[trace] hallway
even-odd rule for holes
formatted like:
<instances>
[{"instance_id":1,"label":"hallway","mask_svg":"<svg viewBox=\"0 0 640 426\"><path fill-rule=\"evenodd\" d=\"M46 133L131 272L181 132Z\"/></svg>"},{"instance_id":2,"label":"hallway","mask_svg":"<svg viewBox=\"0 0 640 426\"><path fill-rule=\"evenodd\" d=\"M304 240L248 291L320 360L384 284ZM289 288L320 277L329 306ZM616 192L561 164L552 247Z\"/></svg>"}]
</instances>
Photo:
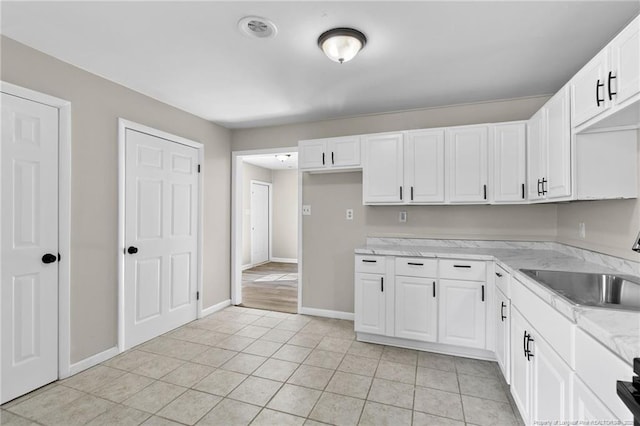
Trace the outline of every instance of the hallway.
<instances>
[{"instance_id":1,"label":"hallway","mask_svg":"<svg viewBox=\"0 0 640 426\"><path fill-rule=\"evenodd\" d=\"M244 271L242 275L242 294L243 302L241 306L290 313L297 313L298 275L297 263L288 263L270 262Z\"/></svg>"}]
</instances>

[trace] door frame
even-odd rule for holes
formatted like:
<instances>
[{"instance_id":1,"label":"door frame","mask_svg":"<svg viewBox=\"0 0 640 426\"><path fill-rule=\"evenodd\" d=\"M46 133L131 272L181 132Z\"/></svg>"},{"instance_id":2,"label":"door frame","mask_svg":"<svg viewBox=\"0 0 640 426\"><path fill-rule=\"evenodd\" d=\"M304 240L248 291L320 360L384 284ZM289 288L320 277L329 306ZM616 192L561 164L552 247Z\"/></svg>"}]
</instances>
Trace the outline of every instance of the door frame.
<instances>
[{"instance_id":1,"label":"door frame","mask_svg":"<svg viewBox=\"0 0 640 426\"><path fill-rule=\"evenodd\" d=\"M58 378L62 379L71 375L70 307L70 274L71 256L70 241L71 217L71 102L63 99L52 96L3 81L0 81L0 92L53 107L58 110L58 230L58 249L61 256L58 267Z\"/></svg>"},{"instance_id":2,"label":"door frame","mask_svg":"<svg viewBox=\"0 0 640 426\"><path fill-rule=\"evenodd\" d=\"M271 260L272 254L272 215L273 211L272 192L272 183L252 179L250 182L250 191L255 183L256 184L266 186L268 190L268 231L268 250L267 261L262 263L267 263ZM251 253L250 251L251 265L252 267L257 265L253 258L254 235L252 232L250 236L251 246ZM254 227L252 222L253 216L251 216L250 220L252 229ZM252 201L252 194L250 194L250 201Z\"/></svg>"},{"instance_id":3,"label":"door frame","mask_svg":"<svg viewBox=\"0 0 640 426\"><path fill-rule=\"evenodd\" d=\"M270 154L276 154L284 152L298 152L298 146L288 147L234 151L232 151L232 180L231 203L231 305L237 305L242 303L242 279L243 235L242 222L243 216L243 163L244 157L248 156ZM298 248L297 252L298 260L297 311L301 313L302 289L302 224L301 220L302 216L301 210L302 202L302 175L298 168Z\"/></svg>"},{"instance_id":4,"label":"door frame","mask_svg":"<svg viewBox=\"0 0 640 426\"><path fill-rule=\"evenodd\" d=\"M197 237L197 290L200 296L197 302L196 318L202 318L203 302L203 214L204 166L204 145L198 142L118 117L118 347L118 352L124 352L125 324L125 309L124 288L125 282L124 271L126 242L125 237L125 154L126 130L129 129L197 149L200 168L198 175L198 191L197 224L198 228Z\"/></svg>"}]
</instances>

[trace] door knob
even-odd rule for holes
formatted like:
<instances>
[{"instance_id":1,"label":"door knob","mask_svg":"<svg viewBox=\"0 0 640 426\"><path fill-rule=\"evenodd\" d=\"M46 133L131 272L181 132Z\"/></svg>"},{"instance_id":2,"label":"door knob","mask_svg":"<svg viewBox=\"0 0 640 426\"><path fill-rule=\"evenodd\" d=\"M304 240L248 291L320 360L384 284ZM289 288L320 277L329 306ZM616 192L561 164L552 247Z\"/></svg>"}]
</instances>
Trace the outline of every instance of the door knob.
<instances>
[{"instance_id":1,"label":"door knob","mask_svg":"<svg viewBox=\"0 0 640 426\"><path fill-rule=\"evenodd\" d=\"M58 259L56 255L50 253L46 253L46 254L42 256L42 262L46 264L52 263L56 261Z\"/></svg>"},{"instance_id":2,"label":"door knob","mask_svg":"<svg viewBox=\"0 0 640 426\"><path fill-rule=\"evenodd\" d=\"M138 248L134 246L130 246L129 248L128 246L127 252L130 254L136 254L138 252Z\"/></svg>"}]
</instances>

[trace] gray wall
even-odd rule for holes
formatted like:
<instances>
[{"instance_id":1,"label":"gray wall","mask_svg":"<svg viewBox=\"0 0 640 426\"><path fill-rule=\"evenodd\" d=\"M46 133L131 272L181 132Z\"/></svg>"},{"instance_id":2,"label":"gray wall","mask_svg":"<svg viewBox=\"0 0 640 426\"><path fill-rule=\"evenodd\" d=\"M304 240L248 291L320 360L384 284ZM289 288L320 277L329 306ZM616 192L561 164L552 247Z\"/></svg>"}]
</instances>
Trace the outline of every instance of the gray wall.
<instances>
[{"instance_id":1,"label":"gray wall","mask_svg":"<svg viewBox=\"0 0 640 426\"><path fill-rule=\"evenodd\" d=\"M273 170L273 241L273 251L272 256L278 258L293 259L297 259L298 241L298 169L294 170Z\"/></svg>"},{"instance_id":2,"label":"gray wall","mask_svg":"<svg viewBox=\"0 0 640 426\"><path fill-rule=\"evenodd\" d=\"M5 37L0 39L2 56L0 78L4 81L71 101L72 112L71 253L71 363L76 362L117 345L117 309L118 127L119 117L201 142L205 145L204 178L204 235L204 308L230 298L230 204L230 132L226 129L77 68Z\"/></svg>"},{"instance_id":3,"label":"gray wall","mask_svg":"<svg viewBox=\"0 0 640 426\"><path fill-rule=\"evenodd\" d=\"M242 171L243 175L242 179L243 205L243 215L242 219L243 233L243 253L242 264L243 266L251 264L251 180L256 180L268 183L272 183L272 170L243 162L242 167Z\"/></svg>"}]
</instances>

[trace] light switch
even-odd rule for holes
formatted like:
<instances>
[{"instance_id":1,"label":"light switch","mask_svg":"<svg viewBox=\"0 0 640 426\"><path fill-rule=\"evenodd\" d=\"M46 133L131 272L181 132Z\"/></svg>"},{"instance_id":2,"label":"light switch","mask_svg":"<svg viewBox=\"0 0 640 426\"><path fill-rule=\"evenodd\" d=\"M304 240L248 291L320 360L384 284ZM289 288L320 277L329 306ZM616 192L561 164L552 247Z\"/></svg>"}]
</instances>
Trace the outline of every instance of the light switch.
<instances>
[{"instance_id":1,"label":"light switch","mask_svg":"<svg viewBox=\"0 0 640 426\"><path fill-rule=\"evenodd\" d=\"M311 205L303 205L302 208L302 214L306 216L310 216L311 214Z\"/></svg>"}]
</instances>

